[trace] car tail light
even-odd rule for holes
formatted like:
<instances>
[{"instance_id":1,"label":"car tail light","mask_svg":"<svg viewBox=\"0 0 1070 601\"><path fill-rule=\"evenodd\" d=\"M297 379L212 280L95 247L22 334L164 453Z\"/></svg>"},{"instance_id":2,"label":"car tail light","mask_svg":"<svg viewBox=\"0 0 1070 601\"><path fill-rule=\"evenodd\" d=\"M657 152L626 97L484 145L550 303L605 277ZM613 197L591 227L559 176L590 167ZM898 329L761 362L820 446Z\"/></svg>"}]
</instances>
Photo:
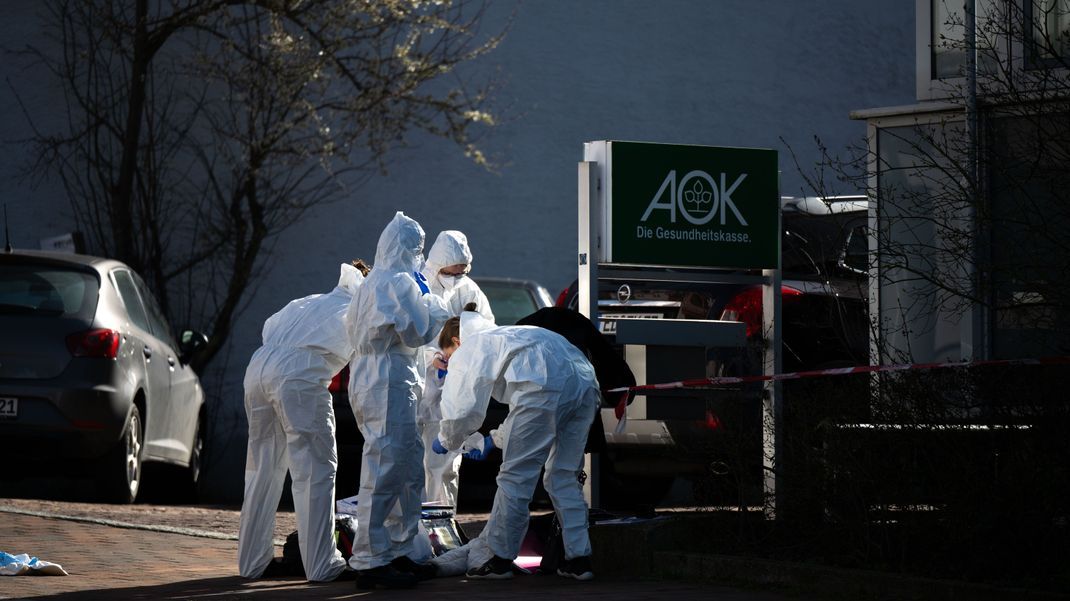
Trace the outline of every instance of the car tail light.
<instances>
[{"instance_id":1,"label":"car tail light","mask_svg":"<svg viewBox=\"0 0 1070 601\"><path fill-rule=\"evenodd\" d=\"M721 316L721 320L732 321L740 321L746 324L746 335L749 337L759 333L762 326L762 286L753 286L745 289L732 298L726 305ZM782 302L786 303L798 298L803 294L800 290L787 286L781 287Z\"/></svg>"},{"instance_id":2,"label":"car tail light","mask_svg":"<svg viewBox=\"0 0 1070 601\"><path fill-rule=\"evenodd\" d=\"M69 335L66 339L67 348L73 357L84 357L116 359L120 344L121 334L117 331L104 328L90 330Z\"/></svg>"},{"instance_id":3,"label":"car tail light","mask_svg":"<svg viewBox=\"0 0 1070 601\"><path fill-rule=\"evenodd\" d=\"M713 431L720 430L723 425L718 415L710 409L707 409L705 419L700 422L701 426L705 429Z\"/></svg>"},{"instance_id":4,"label":"car tail light","mask_svg":"<svg viewBox=\"0 0 1070 601\"><path fill-rule=\"evenodd\" d=\"M329 391L332 393L336 393L344 390L348 387L349 371L348 364L337 374L331 380L329 387Z\"/></svg>"},{"instance_id":5,"label":"car tail light","mask_svg":"<svg viewBox=\"0 0 1070 601\"><path fill-rule=\"evenodd\" d=\"M565 307L567 302L570 290L568 286L561 291L557 297L555 302L555 306L560 308Z\"/></svg>"}]
</instances>

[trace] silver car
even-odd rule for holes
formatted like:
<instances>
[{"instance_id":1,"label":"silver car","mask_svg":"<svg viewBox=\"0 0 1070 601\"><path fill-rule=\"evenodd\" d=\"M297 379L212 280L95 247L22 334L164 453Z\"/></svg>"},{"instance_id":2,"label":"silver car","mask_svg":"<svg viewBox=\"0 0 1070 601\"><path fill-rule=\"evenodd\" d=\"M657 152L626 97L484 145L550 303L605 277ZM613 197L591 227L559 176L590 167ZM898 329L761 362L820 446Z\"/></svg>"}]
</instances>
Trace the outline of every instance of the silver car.
<instances>
[{"instance_id":1,"label":"silver car","mask_svg":"<svg viewBox=\"0 0 1070 601\"><path fill-rule=\"evenodd\" d=\"M0 392L0 440L4 441L6 464L50 474L62 468L94 477L109 500L124 503L134 502L141 486L142 462L155 461L187 467L192 487L199 478L205 435L204 394L196 374L187 364L189 356L206 339L193 331L182 332L183 346L178 345L155 299L135 271L119 261L65 253L18 251L0 254ZM21 476L19 469L5 470L0 477Z\"/></svg>"},{"instance_id":2,"label":"silver car","mask_svg":"<svg viewBox=\"0 0 1070 601\"><path fill-rule=\"evenodd\" d=\"M472 277L487 297L498 325L513 325L522 318L542 308L552 306L553 300L546 288L532 280L517 279L501 277L480 277Z\"/></svg>"}]
</instances>

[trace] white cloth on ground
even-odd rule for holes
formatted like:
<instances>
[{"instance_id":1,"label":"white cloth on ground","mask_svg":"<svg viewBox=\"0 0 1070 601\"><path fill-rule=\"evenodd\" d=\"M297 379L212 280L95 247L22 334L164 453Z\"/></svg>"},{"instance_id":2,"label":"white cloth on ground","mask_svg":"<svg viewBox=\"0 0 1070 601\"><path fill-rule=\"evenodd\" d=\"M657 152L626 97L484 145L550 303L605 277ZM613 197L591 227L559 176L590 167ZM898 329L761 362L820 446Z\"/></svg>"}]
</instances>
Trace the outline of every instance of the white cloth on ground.
<instances>
[{"instance_id":1,"label":"white cloth on ground","mask_svg":"<svg viewBox=\"0 0 1070 601\"><path fill-rule=\"evenodd\" d=\"M49 562L27 554L10 554L0 551L0 575L8 576L29 575L56 575L67 576L68 574L60 564Z\"/></svg>"}]
</instances>

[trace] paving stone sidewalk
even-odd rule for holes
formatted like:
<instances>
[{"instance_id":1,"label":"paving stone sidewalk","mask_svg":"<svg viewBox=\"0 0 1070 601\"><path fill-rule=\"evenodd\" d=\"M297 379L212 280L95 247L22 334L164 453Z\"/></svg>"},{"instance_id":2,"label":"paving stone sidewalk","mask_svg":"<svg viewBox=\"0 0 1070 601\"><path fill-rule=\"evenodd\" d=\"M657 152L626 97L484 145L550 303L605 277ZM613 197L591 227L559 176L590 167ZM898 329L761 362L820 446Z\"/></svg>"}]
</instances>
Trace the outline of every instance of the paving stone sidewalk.
<instances>
[{"instance_id":1,"label":"paving stone sidewalk","mask_svg":"<svg viewBox=\"0 0 1070 601\"><path fill-rule=\"evenodd\" d=\"M340 599L388 594L391 599L435 599L439 601L501 600L522 601L562 596L571 599L658 600L669 598L678 601L717 599L725 601L785 601L798 598L771 593L674 582L642 582L600 581L581 583L553 576L526 576L503 582L470 581L463 578L444 578L425 582L413 591L357 591L353 582L314 584L288 579L249 581L236 576L236 541L128 528L0 511L0 549L12 553L27 553L64 566L70 576L32 576L0 577L0 599L112 600L131 599L168 599L257 600Z\"/></svg>"}]
</instances>

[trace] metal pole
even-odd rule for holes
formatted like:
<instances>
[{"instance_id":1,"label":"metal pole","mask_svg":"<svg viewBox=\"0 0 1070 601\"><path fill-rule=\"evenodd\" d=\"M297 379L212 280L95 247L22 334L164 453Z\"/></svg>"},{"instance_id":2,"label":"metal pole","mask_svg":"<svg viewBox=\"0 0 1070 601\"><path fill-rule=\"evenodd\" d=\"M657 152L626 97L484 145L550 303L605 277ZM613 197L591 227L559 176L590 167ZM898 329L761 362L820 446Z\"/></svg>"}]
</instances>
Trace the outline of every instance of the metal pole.
<instances>
[{"instance_id":1,"label":"metal pole","mask_svg":"<svg viewBox=\"0 0 1070 601\"><path fill-rule=\"evenodd\" d=\"M598 232L599 231L600 199L598 195L598 176L597 163L589 161L578 162L578 254L577 258L578 276L578 307L580 312L586 316L598 327L598 263L600 256ZM584 469L588 476L583 483L584 496L589 507L598 507L600 503L600 463L592 454L588 453L584 455ZM594 419L602 419L600 410Z\"/></svg>"},{"instance_id":2,"label":"metal pole","mask_svg":"<svg viewBox=\"0 0 1070 601\"><path fill-rule=\"evenodd\" d=\"M766 519L775 519L783 504L783 492L777 490L777 475L784 471L783 434L784 419L783 413L782 382L778 380L766 382L762 406L762 420L764 511ZM763 372L767 375L782 373L781 264L780 235L777 239L777 265L775 269L762 270L767 282L763 286L763 329L766 335L766 343L763 361ZM778 235L782 230L781 215L778 202L777 229Z\"/></svg>"}]
</instances>

